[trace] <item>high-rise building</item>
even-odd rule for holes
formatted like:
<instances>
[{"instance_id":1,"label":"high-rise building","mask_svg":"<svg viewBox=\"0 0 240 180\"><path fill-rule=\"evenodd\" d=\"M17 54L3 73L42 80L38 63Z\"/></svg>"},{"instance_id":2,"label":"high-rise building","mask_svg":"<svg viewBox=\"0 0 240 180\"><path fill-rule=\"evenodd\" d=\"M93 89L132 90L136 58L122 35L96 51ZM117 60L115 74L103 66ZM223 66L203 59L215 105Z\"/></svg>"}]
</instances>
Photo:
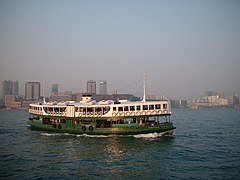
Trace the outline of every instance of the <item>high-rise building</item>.
<instances>
[{"instance_id":1,"label":"high-rise building","mask_svg":"<svg viewBox=\"0 0 240 180\"><path fill-rule=\"evenodd\" d=\"M25 85L25 99L28 100L38 100L40 97L40 82L27 82Z\"/></svg>"},{"instance_id":2,"label":"high-rise building","mask_svg":"<svg viewBox=\"0 0 240 180\"><path fill-rule=\"evenodd\" d=\"M19 83L20 82L17 81L13 82L13 95L17 95L15 96L19 95Z\"/></svg>"},{"instance_id":3,"label":"high-rise building","mask_svg":"<svg viewBox=\"0 0 240 180\"><path fill-rule=\"evenodd\" d=\"M105 81L100 81L99 86L99 94L102 95L107 95L107 82Z\"/></svg>"},{"instance_id":4,"label":"high-rise building","mask_svg":"<svg viewBox=\"0 0 240 180\"><path fill-rule=\"evenodd\" d=\"M87 82L87 93L92 94L96 94L96 81L90 80L88 81Z\"/></svg>"},{"instance_id":5,"label":"high-rise building","mask_svg":"<svg viewBox=\"0 0 240 180\"><path fill-rule=\"evenodd\" d=\"M19 85L18 81L17 81L6 80L2 82L2 99L6 98L5 97L5 95L19 95Z\"/></svg>"},{"instance_id":6,"label":"high-rise building","mask_svg":"<svg viewBox=\"0 0 240 180\"><path fill-rule=\"evenodd\" d=\"M53 84L52 87L52 94L57 94L58 92L58 84Z\"/></svg>"}]
</instances>

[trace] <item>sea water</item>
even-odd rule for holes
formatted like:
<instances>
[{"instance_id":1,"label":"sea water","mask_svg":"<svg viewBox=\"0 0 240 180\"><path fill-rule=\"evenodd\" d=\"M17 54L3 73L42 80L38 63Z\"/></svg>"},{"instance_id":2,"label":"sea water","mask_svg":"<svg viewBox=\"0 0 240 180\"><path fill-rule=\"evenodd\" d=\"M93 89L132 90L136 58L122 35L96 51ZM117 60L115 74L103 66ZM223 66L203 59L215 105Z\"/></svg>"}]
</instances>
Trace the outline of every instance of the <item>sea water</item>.
<instances>
[{"instance_id":1,"label":"sea water","mask_svg":"<svg viewBox=\"0 0 240 180\"><path fill-rule=\"evenodd\" d=\"M184 109L172 109L173 114L171 119L176 127L173 137L162 137L162 135L157 133L124 136L110 135L112 136L100 135L96 136L90 135L74 135L66 133L54 133L32 130L27 123L28 117L28 112L24 110L0 110L0 179L240 179L240 109L204 109L200 110Z\"/></svg>"}]
</instances>

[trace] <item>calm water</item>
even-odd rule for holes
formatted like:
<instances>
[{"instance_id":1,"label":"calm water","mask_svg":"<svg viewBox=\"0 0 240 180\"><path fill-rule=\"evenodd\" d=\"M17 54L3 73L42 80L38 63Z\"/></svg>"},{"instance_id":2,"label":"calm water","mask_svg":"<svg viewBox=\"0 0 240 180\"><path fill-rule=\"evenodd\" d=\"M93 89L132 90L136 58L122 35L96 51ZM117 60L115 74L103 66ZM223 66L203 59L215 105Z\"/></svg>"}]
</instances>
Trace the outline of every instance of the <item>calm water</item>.
<instances>
[{"instance_id":1,"label":"calm water","mask_svg":"<svg viewBox=\"0 0 240 180\"><path fill-rule=\"evenodd\" d=\"M0 146L0 179L240 179L240 110L228 109L209 109L201 110L179 109L173 109L173 114L172 119L177 128L174 133L174 137L162 137L156 134L141 135L135 136L87 136L53 133L31 130L27 124L28 112L21 110L0 110Z\"/></svg>"}]
</instances>

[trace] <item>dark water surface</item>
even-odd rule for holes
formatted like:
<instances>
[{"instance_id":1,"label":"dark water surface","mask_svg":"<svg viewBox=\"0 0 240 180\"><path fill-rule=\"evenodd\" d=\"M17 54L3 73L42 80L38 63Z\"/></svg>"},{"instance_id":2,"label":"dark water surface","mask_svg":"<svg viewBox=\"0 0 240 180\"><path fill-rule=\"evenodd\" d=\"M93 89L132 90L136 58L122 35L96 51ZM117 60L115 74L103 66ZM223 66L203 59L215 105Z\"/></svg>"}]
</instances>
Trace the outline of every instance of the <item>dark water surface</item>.
<instances>
[{"instance_id":1,"label":"dark water surface","mask_svg":"<svg viewBox=\"0 0 240 180\"><path fill-rule=\"evenodd\" d=\"M157 134L152 134L132 136L95 136L63 134L32 130L27 124L28 116L28 112L23 110L0 110L0 172L0 179L240 179L240 110L234 109L206 109L202 110L180 109L172 109L173 114L172 119L177 128L174 133L174 137L166 137L164 138Z\"/></svg>"}]
</instances>

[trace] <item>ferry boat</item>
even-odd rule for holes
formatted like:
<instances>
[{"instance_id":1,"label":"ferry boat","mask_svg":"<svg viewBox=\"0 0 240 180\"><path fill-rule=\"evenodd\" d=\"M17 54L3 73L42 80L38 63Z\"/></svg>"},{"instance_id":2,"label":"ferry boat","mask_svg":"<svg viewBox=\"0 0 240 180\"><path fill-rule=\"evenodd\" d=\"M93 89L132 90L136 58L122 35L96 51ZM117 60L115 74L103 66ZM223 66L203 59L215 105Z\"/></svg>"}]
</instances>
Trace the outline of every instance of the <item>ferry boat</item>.
<instances>
[{"instance_id":1,"label":"ferry boat","mask_svg":"<svg viewBox=\"0 0 240 180\"><path fill-rule=\"evenodd\" d=\"M89 93L82 96L82 101L78 102L70 101L57 103L57 102L49 103L42 103L30 104L29 111L29 120L28 122L32 127L47 131L67 133L99 135L119 134L123 135L128 134L136 135L134 134L161 133L164 135L172 135L175 128L170 118L171 112L170 102L168 100L154 101L146 101L145 96L145 85L144 88L144 96L142 101L134 102L120 100L116 102L112 100L103 100L99 102L94 101Z\"/></svg>"}]
</instances>

